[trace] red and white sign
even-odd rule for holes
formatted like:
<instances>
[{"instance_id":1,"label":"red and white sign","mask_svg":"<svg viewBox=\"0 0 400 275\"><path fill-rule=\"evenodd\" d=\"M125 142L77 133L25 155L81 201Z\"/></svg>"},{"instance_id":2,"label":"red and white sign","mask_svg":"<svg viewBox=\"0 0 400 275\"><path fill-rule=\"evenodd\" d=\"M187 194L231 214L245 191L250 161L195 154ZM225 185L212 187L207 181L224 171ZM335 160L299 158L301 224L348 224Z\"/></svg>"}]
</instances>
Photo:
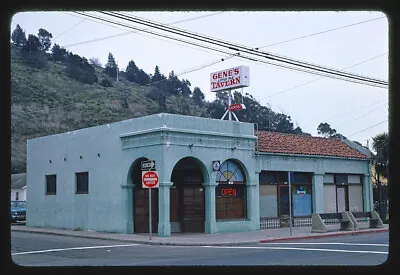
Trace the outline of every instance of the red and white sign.
<instances>
[{"instance_id":1,"label":"red and white sign","mask_svg":"<svg viewBox=\"0 0 400 275\"><path fill-rule=\"evenodd\" d=\"M145 188L158 188L158 173L155 171L142 171L142 187Z\"/></svg>"},{"instance_id":2,"label":"red and white sign","mask_svg":"<svg viewBox=\"0 0 400 275\"><path fill-rule=\"evenodd\" d=\"M210 74L210 92L216 92L225 90L229 90L235 88L248 87L250 82L249 73L249 68L246 66L240 66L232 68L216 72Z\"/></svg>"},{"instance_id":3,"label":"red and white sign","mask_svg":"<svg viewBox=\"0 0 400 275\"><path fill-rule=\"evenodd\" d=\"M228 107L229 109L229 111L233 111L238 110L246 109L244 104L233 104Z\"/></svg>"}]
</instances>

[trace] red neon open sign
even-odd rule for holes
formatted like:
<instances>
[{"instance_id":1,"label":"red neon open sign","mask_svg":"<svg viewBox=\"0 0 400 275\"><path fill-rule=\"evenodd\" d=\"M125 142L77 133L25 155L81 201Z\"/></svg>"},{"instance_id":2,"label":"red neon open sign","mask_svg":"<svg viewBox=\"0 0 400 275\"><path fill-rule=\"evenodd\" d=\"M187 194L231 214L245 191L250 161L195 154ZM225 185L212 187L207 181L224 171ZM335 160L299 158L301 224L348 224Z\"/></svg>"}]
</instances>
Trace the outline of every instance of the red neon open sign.
<instances>
[{"instance_id":1,"label":"red neon open sign","mask_svg":"<svg viewBox=\"0 0 400 275\"><path fill-rule=\"evenodd\" d=\"M237 193L237 192L236 188L221 188L221 196L223 196L236 197Z\"/></svg>"}]
</instances>

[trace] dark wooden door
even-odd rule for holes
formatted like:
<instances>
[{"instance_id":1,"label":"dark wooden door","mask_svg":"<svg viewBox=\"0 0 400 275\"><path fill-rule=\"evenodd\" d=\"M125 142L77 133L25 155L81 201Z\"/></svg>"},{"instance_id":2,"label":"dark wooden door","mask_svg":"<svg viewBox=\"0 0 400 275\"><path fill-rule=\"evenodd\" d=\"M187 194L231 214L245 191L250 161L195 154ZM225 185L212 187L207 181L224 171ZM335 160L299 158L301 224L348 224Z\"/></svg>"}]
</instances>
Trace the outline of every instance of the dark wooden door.
<instances>
[{"instance_id":1,"label":"dark wooden door","mask_svg":"<svg viewBox=\"0 0 400 275\"><path fill-rule=\"evenodd\" d=\"M182 226L183 232L204 232L205 211L204 202L204 188L200 185L196 185L194 186L184 186L183 191L183 222Z\"/></svg>"},{"instance_id":2,"label":"dark wooden door","mask_svg":"<svg viewBox=\"0 0 400 275\"><path fill-rule=\"evenodd\" d=\"M287 186L279 186L279 216L285 215L289 215L289 187Z\"/></svg>"},{"instance_id":3,"label":"dark wooden door","mask_svg":"<svg viewBox=\"0 0 400 275\"><path fill-rule=\"evenodd\" d=\"M134 192L134 233L149 233L149 197L148 195L150 190L146 189L135 189ZM152 207L152 232L156 233L158 226L158 189L154 187L151 191Z\"/></svg>"}]
</instances>

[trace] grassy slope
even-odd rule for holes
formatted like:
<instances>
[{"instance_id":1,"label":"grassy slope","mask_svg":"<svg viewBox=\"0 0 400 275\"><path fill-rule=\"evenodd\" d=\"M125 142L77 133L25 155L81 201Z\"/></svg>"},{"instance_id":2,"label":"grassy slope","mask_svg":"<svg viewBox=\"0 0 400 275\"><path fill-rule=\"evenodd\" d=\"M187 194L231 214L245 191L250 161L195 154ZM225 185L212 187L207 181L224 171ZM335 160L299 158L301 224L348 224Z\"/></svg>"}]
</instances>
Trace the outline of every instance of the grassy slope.
<instances>
[{"instance_id":1,"label":"grassy slope","mask_svg":"<svg viewBox=\"0 0 400 275\"><path fill-rule=\"evenodd\" d=\"M26 139L74 130L123 120L159 112L159 104L146 96L151 88L132 84L121 77L119 82L113 81L113 87L104 88L97 83L92 85L80 83L69 77L64 71L64 65L49 61L44 69L35 69L25 64L17 49L12 45L11 52L11 159L12 173L26 172ZM204 111L194 104L191 99L175 96L167 98L166 102L167 108L166 112L192 115L197 116L204 115ZM128 108L122 107L120 99L122 93L128 93ZM96 73L100 81L105 77L101 68L97 68Z\"/></svg>"}]
</instances>

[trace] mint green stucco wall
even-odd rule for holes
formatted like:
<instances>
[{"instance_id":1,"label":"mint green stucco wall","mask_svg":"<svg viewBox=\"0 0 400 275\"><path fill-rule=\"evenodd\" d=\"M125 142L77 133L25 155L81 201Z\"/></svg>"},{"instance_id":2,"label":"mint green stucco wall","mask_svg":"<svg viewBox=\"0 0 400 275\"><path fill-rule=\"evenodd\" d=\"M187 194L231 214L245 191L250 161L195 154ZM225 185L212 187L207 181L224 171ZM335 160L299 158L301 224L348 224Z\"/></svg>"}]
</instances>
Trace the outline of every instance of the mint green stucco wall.
<instances>
[{"instance_id":1,"label":"mint green stucco wall","mask_svg":"<svg viewBox=\"0 0 400 275\"><path fill-rule=\"evenodd\" d=\"M373 209L371 173L370 168L370 161L365 159L358 159L318 156L308 156L281 154L257 153L257 164L256 171L259 172L263 170L268 171L281 171L304 172L309 172L313 174L312 181L313 196L312 197L313 212L322 213L324 212L323 179L324 174L332 174L337 173L363 175L363 193L364 211L369 211Z\"/></svg>"},{"instance_id":2,"label":"mint green stucco wall","mask_svg":"<svg viewBox=\"0 0 400 275\"><path fill-rule=\"evenodd\" d=\"M157 114L79 130L71 132L36 138L27 141L27 225L35 227L49 227L114 232L133 233L134 224L133 215L133 186L131 176L131 170L134 162L141 158L155 160L159 178L159 213L158 236L170 236L171 232L169 220L169 192L172 171L177 162L184 157L191 157L197 160L204 173L205 207L205 233L248 231L260 230L258 173L263 170L295 171L314 172L313 183L316 191L313 203L314 208L318 213L323 207L323 194L319 194L324 173L353 173L366 175L364 184L369 186L370 180L367 161L312 157L263 154L258 154L254 151L256 140L253 124L240 122L161 113ZM217 160L223 161L232 159L241 165L245 171L247 190L247 218L243 220L216 222L215 217L215 199L216 173L212 168L212 161ZM75 194L75 172L89 172L89 194ZM57 174L57 196L45 195L45 178L47 174ZM372 200L372 192L368 187L364 192L367 198L364 202L368 208Z\"/></svg>"},{"instance_id":3,"label":"mint green stucco wall","mask_svg":"<svg viewBox=\"0 0 400 275\"><path fill-rule=\"evenodd\" d=\"M206 199L206 220L205 231L209 233L219 232L259 230L258 200L254 199L258 197L258 178L254 172L255 163L254 150L255 140L253 124L168 114L157 114L149 116L88 128L66 133L32 139L27 141L28 153L27 164L28 198L27 225L37 227L49 227L133 233L132 189L130 171L135 160L144 157L155 161L159 177L159 217L158 232L159 236L170 236L169 213L169 189L172 170L179 160L189 156L197 159L204 167L206 193L212 192L209 186L215 185L215 175L212 169L212 160L219 160L234 159L243 165L249 185L248 190L248 219L243 221L215 222L215 198ZM89 171L89 194L75 194L75 173ZM45 196L45 178L47 174L57 174L57 196Z\"/></svg>"}]
</instances>

